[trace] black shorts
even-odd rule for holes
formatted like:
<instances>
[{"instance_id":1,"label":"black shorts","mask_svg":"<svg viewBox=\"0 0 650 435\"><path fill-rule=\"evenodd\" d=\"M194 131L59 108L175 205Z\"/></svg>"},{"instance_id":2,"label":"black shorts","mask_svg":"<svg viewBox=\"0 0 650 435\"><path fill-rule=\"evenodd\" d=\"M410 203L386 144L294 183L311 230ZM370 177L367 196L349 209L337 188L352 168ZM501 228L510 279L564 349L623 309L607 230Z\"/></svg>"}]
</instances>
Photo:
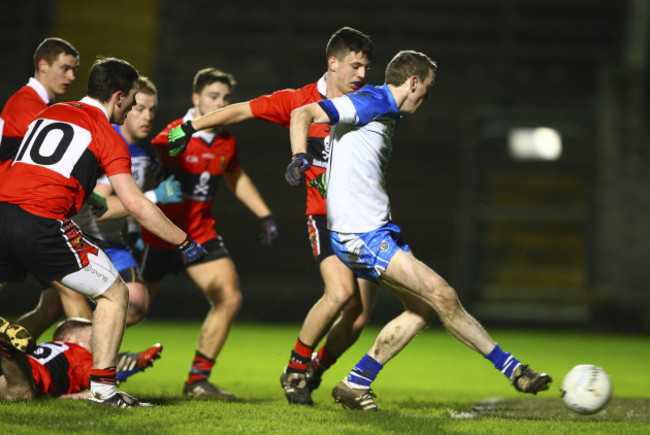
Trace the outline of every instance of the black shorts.
<instances>
[{"instance_id":1,"label":"black shorts","mask_svg":"<svg viewBox=\"0 0 650 435\"><path fill-rule=\"evenodd\" d=\"M89 264L88 254L98 254L99 247L83 237L81 232L71 220L62 220L46 218L34 215L13 204L7 203L0 203L0 282L21 282L25 280L27 273L31 273L44 287L52 282L81 269Z\"/></svg>"},{"instance_id":2,"label":"black shorts","mask_svg":"<svg viewBox=\"0 0 650 435\"><path fill-rule=\"evenodd\" d=\"M314 257L319 265L326 258L332 255L335 255L331 246L330 233L327 227L327 217L323 215L307 215L307 225L310 243L311 245Z\"/></svg>"},{"instance_id":3,"label":"black shorts","mask_svg":"<svg viewBox=\"0 0 650 435\"><path fill-rule=\"evenodd\" d=\"M125 283L137 283L144 284L144 280L141 274L137 268L133 267L130 267L119 271L120 276L121 276Z\"/></svg>"},{"instance_id":4,"label":"black shorts","mask_svg":"<svg viewBox=\"0 0 650 435\"><path fill-rule=\"evenodd\" d=\"M187 267L183 262L182 258L178 251L174 249L162 249L146 245L143 254L143 258L141 268L141 274L146 282L159 283L166 274L184 272ZM202 246L209 253L203 259L194 263L189 267L199 264L205 263L222 258L229 257L229 253L220 235L218 237L205 242Z\"/></svg>"}]
</instances>

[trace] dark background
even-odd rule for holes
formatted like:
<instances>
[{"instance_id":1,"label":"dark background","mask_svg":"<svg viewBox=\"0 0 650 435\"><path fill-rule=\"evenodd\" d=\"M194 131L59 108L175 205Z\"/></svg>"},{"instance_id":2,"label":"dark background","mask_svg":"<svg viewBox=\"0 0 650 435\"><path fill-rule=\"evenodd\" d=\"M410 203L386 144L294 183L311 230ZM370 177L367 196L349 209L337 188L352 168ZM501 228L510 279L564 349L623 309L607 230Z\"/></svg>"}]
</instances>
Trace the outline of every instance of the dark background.
<instances>
[{"instance_id":1,"label":"dark background","mask_svg":"<svg viewBox=\"0 0 650 435\"><path fill-rule=\"evenodd\" d=\"M650 5L644 0L508 0L346 1L310 2L293 0L220 2L216 1L27 1L2 3L0 22L0 101L4 101L33 75L32 52L45 36L63 36L81 51L81 66L74 86L63 99L74 100L83 97L88 69L98 54L127 59L158 85L160 107L154 129L182 116L191 105L191 82L197 70L211 65L234 74L239 82L232 102L244 101L285 87L299 87L317 80L325 71L324 45L335 30L347 24L371 35L375 43L375 56L367 83L382 84L385 65L401 48L426 52L440 66L431 99L414 116L406 118L394 137L394 151L388 175L393 214L415 254L455 286L465 306L485 324L494 325L596 328L600 330L649 331L650 190L648 186L648 74ZM304 218L304 188L290 188L282 177L290 155L287 129L253 119L230 129L238 139L241 162L277 216L281 237L272 248L258 245L259 222L224 186L214 206L218 231L223 235L239 271L244 300L240 321L300 322L323 288L308 246ZM562 134L563 150L560 160L549 162L517 162L507 155L507 133L512 127L553 127ZM167 277L152 307L151 318L202 318L208 306L201 294L185 276ZM24 285L10 285L0 293L0 312L16 316L35 305L39 286L31 280ZM382 289L372 321L381 324L399 312L399 302Z\"/></svg>"}]
</instances>

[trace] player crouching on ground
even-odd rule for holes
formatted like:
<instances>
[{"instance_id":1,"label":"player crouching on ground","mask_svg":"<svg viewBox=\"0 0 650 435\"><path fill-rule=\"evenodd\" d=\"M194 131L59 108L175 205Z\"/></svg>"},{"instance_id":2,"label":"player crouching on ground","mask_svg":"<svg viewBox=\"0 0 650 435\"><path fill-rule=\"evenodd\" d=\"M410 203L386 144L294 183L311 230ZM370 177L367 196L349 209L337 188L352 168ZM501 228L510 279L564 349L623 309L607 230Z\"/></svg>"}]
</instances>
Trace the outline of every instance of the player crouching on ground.
<instances>
[{"instance_id":1,"label":"player crouching on ground","mask_svg":"<svg viewBox=\"0 0 650 435\"><path fill-rule=\"evenodd\" d=\"M66 319L57 326L53 335L53 340L36 346L28 332L22 326L9 322L0 316L0 399L13 400L27 400L46 395L63 398L86 399L89 393L83 391L89 388L90 376L93 360L91 350L92 322L86 319L77 318ZM153 365L153 360L160 358L162 347L159 343L140 353L122 353L118 358L118 381L123 382L132 375Z\"/></svg>"}]
</instances>

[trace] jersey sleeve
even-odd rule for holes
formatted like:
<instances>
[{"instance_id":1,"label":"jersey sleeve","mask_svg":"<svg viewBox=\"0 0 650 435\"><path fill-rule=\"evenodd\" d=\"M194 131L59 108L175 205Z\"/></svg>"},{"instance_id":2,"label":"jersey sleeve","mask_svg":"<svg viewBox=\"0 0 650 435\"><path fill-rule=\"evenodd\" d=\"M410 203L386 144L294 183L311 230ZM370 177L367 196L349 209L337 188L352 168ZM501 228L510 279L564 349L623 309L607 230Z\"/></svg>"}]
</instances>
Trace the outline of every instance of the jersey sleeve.
<instances>
[{"instance_id":1,"label":"jersey sleeve","mask_svg":"<svg viewBox=\"0 0 650 435\"><path fill-rule=\"evenodd\" d=\"M3 110L1 116L5 123L3 134L4 136L22 139L25 135L32 120L43 110L47 107L46 103L41 100L34 92L22 91L16 94L8 101Z\"/></svg>"},{"instance_id":2,"label":"jersey sleeve","mask_svg":"<svg viewBox=\"0 0 650 435\"><path fill-rule=\"evenodd\" d=\"M325 100L319 103L320 107L328 114L331 124L340 123L354 125L364 125L376 119L386 116L394 117L396 112L390 102L383 98L382 94L372 89L361 88L360 90L351 94L329 100Z\"/></svg>"},{"instance_id":3,"label":"jersey sleeve","mask_svg":"<svg viewBox=\"0 0 650 435\"><path fill-rule=\"evenodd\" d=\"M292 103L297 91L293 89L286 89L274 92L272 94L261 96L250 101L250 106L252 114L256 118L267 120L284 126L289 128L291 111L296 107Z\"/></svg>"},{"instance_id":4,"label":"jersey sleeve","mask_svg":"<svg viewBox=\"0 0 650 435\"><path fill-rule=\"evenodd\" d=\"M127 145L108 123L109 129L102 127L97 134L101 137L102 151L100 157L101 166L107 177L123 173L131 174L131 160Z\"/></svg>"}]
</instances>

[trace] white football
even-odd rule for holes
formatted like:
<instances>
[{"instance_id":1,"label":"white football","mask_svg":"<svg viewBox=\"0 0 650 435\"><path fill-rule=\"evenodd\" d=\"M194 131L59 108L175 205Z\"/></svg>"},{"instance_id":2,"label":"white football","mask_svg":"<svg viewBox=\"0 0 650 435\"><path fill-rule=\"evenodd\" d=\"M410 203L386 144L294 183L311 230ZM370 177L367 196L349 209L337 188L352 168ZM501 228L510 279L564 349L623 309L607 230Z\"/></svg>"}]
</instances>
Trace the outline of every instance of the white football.
<instances>
[{"instance_id":1,"label":"white football","mask_svg":"<svg viewBox=\"0 0 650 435\"><path fill-rule=\"evenodd\" d=\"M601 368L593 365L579 365L572 368L563 379L561 390L562 390L562 399L566 406L577 413L584 414L593 414L603 409L610 399L612 390L612 385L609 377L605 371Z\"/></svg>"}]
</instances>

